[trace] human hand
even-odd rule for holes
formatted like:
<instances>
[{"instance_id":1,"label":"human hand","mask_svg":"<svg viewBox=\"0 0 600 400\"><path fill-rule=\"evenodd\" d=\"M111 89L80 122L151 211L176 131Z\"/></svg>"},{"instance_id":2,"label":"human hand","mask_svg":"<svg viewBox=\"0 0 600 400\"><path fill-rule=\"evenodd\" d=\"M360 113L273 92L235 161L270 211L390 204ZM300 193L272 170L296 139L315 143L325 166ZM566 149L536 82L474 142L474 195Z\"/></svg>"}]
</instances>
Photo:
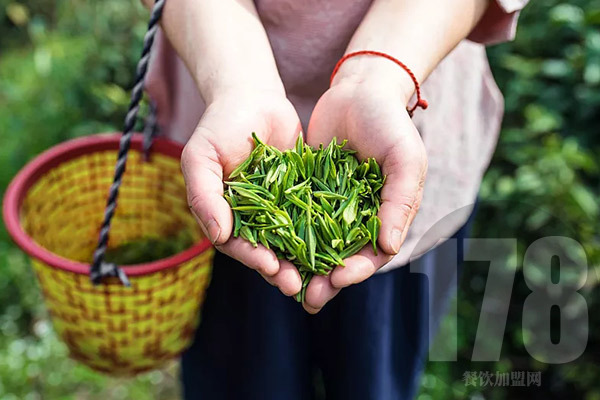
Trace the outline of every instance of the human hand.
<instances>
[{"instance_id":1,"label":"human hand","mask_svg":"<svg viewBox=\"0 0 600 400\"><path fill-rule=\"evenodd\" d=\"M378 255L374 254L371 246L367 246L358 253L344 260L345 267L338 266L327 276L314 276L306 289L304 308L311 313L316 313L344 287L364 281L390 260L398 251L418 210L422 196L427 167L427 159L423 142L405 107L411 92L375 79L340 79L321 97L312 114L307 134L307 142L314 147L322 143L327 144L335 137L348 140L347 147L357 151L356 156L360 159L375 157L387 179L381 193L382 203L378 215L382 222L378 243ZM413 85L409 80L406 85Z\"/></svg>"},{"instance_id":2,"label":"human hand","mask_svg":"<svg viewBox=\"0 0 600 400\"><path fill-rule=\"evenodd\" d=\"M256 270L270 283L276 286L286 295L290 296L299 292L302 284L300 276L295 266L288 261L278 260L274 252L260 245L256 248L240 237L234 238L232 234L233 224L233 216L229 205L223 196L223 182L235 168L247 158L253 148L251 133L255 132L264 142L280 149L292 148L301 129L301 125L295 109L282 92L270 90L237 90L233 92L219 95L208 105L194 133L184 148L181 163L187 189L188 202L202 229L217 249Z\"/></svg>"}]
</instances>

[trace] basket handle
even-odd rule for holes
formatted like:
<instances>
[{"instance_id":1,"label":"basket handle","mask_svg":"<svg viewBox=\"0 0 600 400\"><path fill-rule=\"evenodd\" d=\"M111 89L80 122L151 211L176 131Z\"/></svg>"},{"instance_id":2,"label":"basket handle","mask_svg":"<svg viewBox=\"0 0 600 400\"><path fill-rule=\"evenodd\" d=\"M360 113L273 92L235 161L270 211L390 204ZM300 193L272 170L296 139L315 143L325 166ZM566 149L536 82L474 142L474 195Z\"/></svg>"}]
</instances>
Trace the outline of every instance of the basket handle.
<instances>
[{"instance_id":1,"label":"basket handle","mask_svg":"<svg viewBox=\"0 0 600 400\"><path fill-rule=\"evenodd\" d=\"M115 212L119 190L126 167L127 157L139 109L139 105L143 95L145 77L147 72L151 48L158 28L158 24L166 0L157 0L152 9L147 31L144 38L143 49L136 70L135 84L132 90L128 111L125 118L123 131L120 139L118 155L112 184L110 188L100 232L97 247L94 253L89 275L93 284L100 284L105 277L118 277L124 286L130 286L130 282L124 271L115 264L104 262L112 219ZM148 138L145 142L145 150L149 149L152 140Z\"/></svg>"}]
</instances>

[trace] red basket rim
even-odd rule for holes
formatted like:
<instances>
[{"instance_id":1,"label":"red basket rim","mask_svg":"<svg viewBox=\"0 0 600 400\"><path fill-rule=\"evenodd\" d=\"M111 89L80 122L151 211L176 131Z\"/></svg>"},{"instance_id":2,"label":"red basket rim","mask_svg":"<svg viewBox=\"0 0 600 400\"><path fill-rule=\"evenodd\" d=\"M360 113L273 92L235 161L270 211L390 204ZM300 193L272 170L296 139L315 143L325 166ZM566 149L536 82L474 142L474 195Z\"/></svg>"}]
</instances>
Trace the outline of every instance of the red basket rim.
<instances>
[{"instance_id":1,"label":"red basket rim","mask_svg":"<svg viewBox=\"0 0 600 400\"><path fill-rule=\"evenodd\" d=\"M70 272L87 275L91 265L74 261L57 255L37 244L22 228L19 217L20 207L27 192L39 178L53 168L64 162L85 154L97 151L117 150L119 146L120 134L115 133L92 135L74 139L59 144L40 154L22 168L9 185L6 191L3 202L3 216L8 232L19 247L29 255L53 267ZM167 269L188 261L211 247L211 242L206 238L186 250L173 256L148 263L122 266L129 276L136 276L149 274L162 270ZM182 144L163 138L156 138L153 143L152 151L160 154L179 159L183 149ZM141 151L143 139L141 135L137 134L132 138L131 146L132 150Z\"/></svg>"}]
</instances>

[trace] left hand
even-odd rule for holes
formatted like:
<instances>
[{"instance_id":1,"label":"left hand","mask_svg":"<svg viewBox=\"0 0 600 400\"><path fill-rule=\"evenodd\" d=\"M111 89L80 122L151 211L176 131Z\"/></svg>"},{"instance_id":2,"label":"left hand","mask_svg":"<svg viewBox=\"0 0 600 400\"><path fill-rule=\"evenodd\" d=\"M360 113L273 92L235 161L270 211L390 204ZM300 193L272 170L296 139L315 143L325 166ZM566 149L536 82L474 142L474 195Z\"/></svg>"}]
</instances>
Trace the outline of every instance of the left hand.
<instances>
[{"instance_id":1,"label":"left hand","mask_svg":"<svg viewBox=\"0 0 600 400\"><path fill-rule=\"evenodd\" d=\"M338 266L327 276L314 276L308 286L303 307L310 313L316 313L343 288L363 281L392 259L399 250L407 234L408 229L418 211L422 196L427 167L427 159L424 144L405 107L411 92L407 89L403 94L395 85L374 79L338 81L320 98L312 114L307 133L307 143L315 147L321 143L328 144L334 136L339 140L348 139L347 147L356 151L359 159L374 157L388 178L381 192L382 203L378 215L382 222L378 243L378 256L374 255L371 246L367 246L358 253L344 260L345 267Z\"/></svg>"}]
</instances>

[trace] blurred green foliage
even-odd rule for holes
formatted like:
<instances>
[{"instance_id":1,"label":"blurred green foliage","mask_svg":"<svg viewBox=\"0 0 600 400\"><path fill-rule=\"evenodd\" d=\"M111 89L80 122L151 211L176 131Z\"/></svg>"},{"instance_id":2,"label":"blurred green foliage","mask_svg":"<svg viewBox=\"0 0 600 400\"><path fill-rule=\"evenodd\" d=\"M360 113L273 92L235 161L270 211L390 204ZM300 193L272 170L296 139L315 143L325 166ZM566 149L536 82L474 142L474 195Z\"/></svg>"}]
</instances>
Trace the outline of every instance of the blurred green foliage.
<instances>
[{"instance_id":1,"label":"blurred green foliage","mask_svg":"<svg viewBox=\"0 0 600 400\"><path fill-rule=\"evenodd\" d=\"M19 2L0 0L0 166L0 196L20 168L35 155L57 143L73 137L99 132L108 132L120 129L129 98L128 90L133 79L134 66L139 56L148 13L142 7L139 1L124 2L119 0L87 1L77 0L31 0ZM178 399L179 395L176 365L129 380L110 379L70 360L67 356L65 347L53 333L32 271L26 258L10 241L3 224L0 224L0 357L0 400L66 399Z\"/></svg>"},{"instance_id":2,"label":"blurred green foliage","mask_svg":"<svg viewBox=\"0 0 600 400\"><path fill-rule=\"evenodd\" d=\"M600 0L532 1L522 15L516 41L489 48L490 63L506 101L506 116L498 149L480 190L481 203L474 236L499 237L503 232L521 232L524 242L542 233L555 233L558 225L565 225L585 247L592 266L600 265L600 201L600 25ZM125 112L132 75L139 54L147 16L138 1L28 0L0 0L0 196L15 173L33 156L59 142L88 133L119 130ZM178 395L176 366L131 380L116 380L99 375L66 358L66 349L53 334L33 275L25 256L11 243L2 224L0 227L0 400L25 399L175 399ZM600 369L597 365L600 344L599 315L590 311L591 328L588 350L577 362L563 365L547 365L534 361L522 347L521 313L510 311L501 362L476 365L469 362L488 267L465 269L458 294L459 363L428 363L419 399L516 399L522 396L512 388L497 389L465 387L461 377L465 370L542 370L544 386L535 393L542 398L600 399ZM591 269L585 294L592 311L600 301L595 293L597 270ZM522 302L529 292L517 275L512 304Z\"/></svg>"},{"instance_id":3,"label":"blurred green foliage","mask_svg":"<svg viewBox=\"0 0 600 400\"><path fill-rule=\"evenodd\" d=\"M587 285L580 291L587 300L590 323L589 340L585 353L575 361L560 365L549 365L534 360L524 348L523 342L530 334L522 329L522 304L531 291L524 283L522 272L517 271L500 359L497 363L470 363L489 265L465 265L458 292L458 363L428 362L419 399L516 399L527 398L600 400L600 369L597 365L600 352L598 274L600 270L600 137L598 127L600 123L600 0L577 0L566 2L549 0L530 2L521 15L516 40L489 48L488 53L495 77L505 97L506 113L499 145L480 189L480 203L473 236L492 238L518 235L521 260L524 248L537 238L547 235L567 235L579 241L586 250L589 267ZM466 387L462 379L464 371L517 371L542 371L542 387L531 390L515 387ZM561 280L568 271L561 270ZM452 321L446 320L445 325L452 325Z\"/></svg>"}]
</instances>

